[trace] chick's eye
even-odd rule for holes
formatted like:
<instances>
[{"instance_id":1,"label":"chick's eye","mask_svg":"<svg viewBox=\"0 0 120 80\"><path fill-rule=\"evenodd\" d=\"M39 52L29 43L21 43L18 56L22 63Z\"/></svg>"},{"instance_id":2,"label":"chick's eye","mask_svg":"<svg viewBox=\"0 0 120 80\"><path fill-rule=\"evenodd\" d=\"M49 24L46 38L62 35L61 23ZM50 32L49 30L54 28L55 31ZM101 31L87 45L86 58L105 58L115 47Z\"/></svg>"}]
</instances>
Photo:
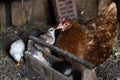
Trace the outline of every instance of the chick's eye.
<instances>
[{"instance_id":1,"label":"chick's eye","mask_svg":"<svg viewBox=\"0 0 120 80\"><path fill-rule=\"evenodd\" d=\"M50 31L53 31L55 29L50 29Z\"/></svg>"},{"instance_id":2,"label":"chick's eye","mask_svg":"<svg viewBox=\"0 0 120 80\"><path fill-rule=\"evenodd\" d=\"M52 29L49 30L52 31Z\"/></svg>"}]
</instances>

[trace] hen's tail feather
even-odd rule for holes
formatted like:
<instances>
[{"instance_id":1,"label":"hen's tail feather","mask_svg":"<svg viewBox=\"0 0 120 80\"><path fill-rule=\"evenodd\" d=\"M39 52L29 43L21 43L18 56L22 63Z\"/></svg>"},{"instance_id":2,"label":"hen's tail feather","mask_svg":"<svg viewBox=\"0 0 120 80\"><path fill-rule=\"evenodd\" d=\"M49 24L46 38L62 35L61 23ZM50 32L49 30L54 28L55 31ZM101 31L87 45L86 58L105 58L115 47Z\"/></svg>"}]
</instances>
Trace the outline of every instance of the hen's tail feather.
<instances>
[{"instance_id":1,"label":"hen's tail feather","mask_svg":"<svg viewBox=\"0 0 120 80\"><path fill-rule=\"evenodd\" d=\"M105 13L106 16L113 16L111 15L116 16L117 15L117 11L116 4L114 2L110 4L107 9Z\"/></svg>"}]
</instances>

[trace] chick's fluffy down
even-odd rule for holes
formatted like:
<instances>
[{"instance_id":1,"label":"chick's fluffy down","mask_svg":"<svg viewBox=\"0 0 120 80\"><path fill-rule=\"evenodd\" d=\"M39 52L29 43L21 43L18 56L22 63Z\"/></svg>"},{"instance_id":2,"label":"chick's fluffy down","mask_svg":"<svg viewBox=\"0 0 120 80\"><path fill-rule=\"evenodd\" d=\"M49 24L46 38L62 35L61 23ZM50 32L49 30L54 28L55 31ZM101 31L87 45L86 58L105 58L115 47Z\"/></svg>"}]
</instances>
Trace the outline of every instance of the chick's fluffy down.
<instances>
[{"instance_id":1,"label":"chick's fluffy down","mask_svg":"<svg viewBox=\"0 0 120 80\"><path fill-rule=\"evenodd\" d=\"M12 43L11 47L10 48L10 54L18 63L20 61L21 57L23 57L24 52L25 48L25 46L24 42L20 39Z\"/></svg>"}]
</instances>

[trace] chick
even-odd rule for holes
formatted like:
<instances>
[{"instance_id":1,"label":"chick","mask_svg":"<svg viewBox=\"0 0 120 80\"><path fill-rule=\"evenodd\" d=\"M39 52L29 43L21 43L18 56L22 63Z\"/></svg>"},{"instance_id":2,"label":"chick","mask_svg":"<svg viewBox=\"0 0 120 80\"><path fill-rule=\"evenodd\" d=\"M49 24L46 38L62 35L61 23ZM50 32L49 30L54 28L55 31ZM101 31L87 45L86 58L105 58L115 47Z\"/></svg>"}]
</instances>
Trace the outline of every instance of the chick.
<instances>
[{"instance_id":1,"label":"chick","mask_svg":"<svg viewBox=\"0 0 120 80\"><path fill-rule=\"evenodd\" d=\"M39 38L45 41L45 42L50 44L53 45L55 41L55 35L54 35L56 28L51 27L51 28L48 29L47 33L46 33L42 35L41 34Z\"/></svg>"},{"instance_id":2,"label":"chick","mask_svg":"<svg viewBox=\"0 0 120 80\"><path fill-rule=\"evenodd\" d=\"M24 52L27 54L28 53L38 60L39 61L48 66L50 66L49 62L47 61L42 52L37 49L34 42L32 40L28 40L28 51ZM39 46L39 48L40 48L40 47Z\"/></svg>"},{"instance_id":3,"label":"chick","mask_svg":"<svg viewBox=\"0 0 120 80\"><path fill-rule=\"evenodd\" d=\"M34 55L32 56L34 57L40 61L41 62L48 66L50 66L49 60L48 62L44 56L41 51L36 50Z\"/></svg>"},{"instance_id":4,"label":"chick","mask_svg":"<svg viewBox=\"0 0 120 80\"><path fill-rule=\"evenodd\" d=\"M17 63L16 66L20 66L20 62L22 57L23 57L25 49L25 44L22 39L20 39L16 41L11 44L10 49L10 54L14 59Z\"/></svg>"},{"instance_id":5,"label":"chick","mask_svg":"<svg viewBox=\"0 0 120 80\"><path fill-rule=\"evenodd\" d=\"M40 39L49 44L53 45L55 42L55 31L56 29L52 27L48 29L47 33L46 33L42 35L40 35L39 39ZM42 46L39 46L41 51L44 53L49 54L50 53L50 49ZM42 47L42 48L41 49L41 47Z\"/></svg>"}]
</instances>

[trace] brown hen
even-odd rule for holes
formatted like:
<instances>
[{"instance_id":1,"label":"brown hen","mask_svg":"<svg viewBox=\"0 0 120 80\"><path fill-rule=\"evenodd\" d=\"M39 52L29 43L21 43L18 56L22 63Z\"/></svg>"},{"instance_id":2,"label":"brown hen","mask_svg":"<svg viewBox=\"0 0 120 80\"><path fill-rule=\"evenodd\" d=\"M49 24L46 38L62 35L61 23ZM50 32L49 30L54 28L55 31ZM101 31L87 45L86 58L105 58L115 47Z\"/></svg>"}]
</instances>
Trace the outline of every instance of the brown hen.
<instances>
[{"instance_id":1,"label":"brown hen","mask_svg":"<svg viewBox=\"0 0 120 80\"><path fill-rule=\"evenodd\" d=\"M91 19L88 21L83 25L80 24L70 19L66 19L59 23L59 26L58 24L57 29L62 29L62 30L56 41L56 44L54 44L58 47L68 51L72 53L78 57L86 60L89 61L97 66L98 65L105 61L112 53L112 48L115 42L116 33L117 23L117 17L116 19L117 11L116 5L115 3L111 3L106 10L104 14L104 15L99 16L93 19ZM64 58L66 59L65 56Z\"/></svg>"}]
</instances>

